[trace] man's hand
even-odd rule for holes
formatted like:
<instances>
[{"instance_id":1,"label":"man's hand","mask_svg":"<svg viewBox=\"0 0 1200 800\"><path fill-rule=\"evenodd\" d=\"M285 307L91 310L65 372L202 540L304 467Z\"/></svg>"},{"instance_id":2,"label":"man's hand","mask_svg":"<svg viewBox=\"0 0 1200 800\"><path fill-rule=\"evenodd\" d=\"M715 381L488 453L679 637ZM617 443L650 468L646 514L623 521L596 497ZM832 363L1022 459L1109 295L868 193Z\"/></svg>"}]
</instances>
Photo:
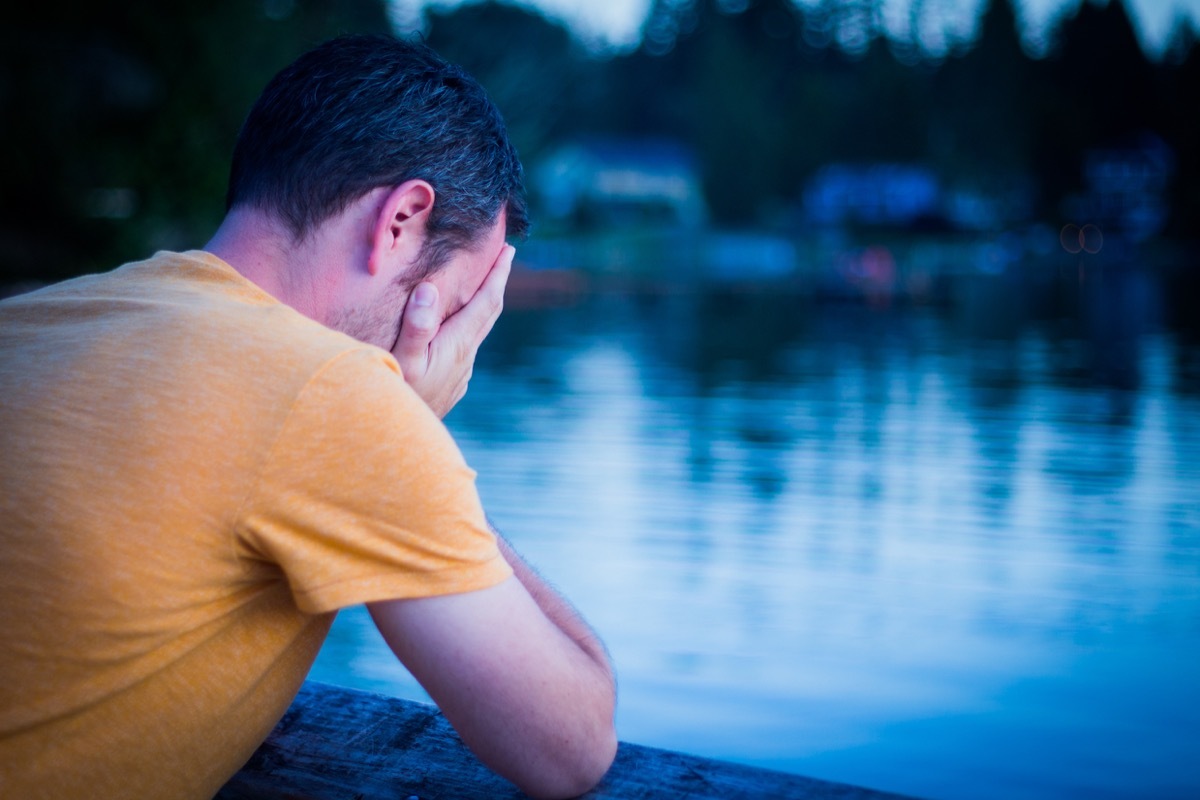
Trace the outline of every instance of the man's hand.
<instances>
[{"instance_id":1,"label":"man's hand","mask_svg":"<svg viewBox=\"0 0 1200 800\"><path fill-rule=\"evenodd\" d=\"M403 315L398 339L392 351L400 366L405 380L440 418L444 417L466 393L478 349L500 315L503 305L503 295L515 252L513 246L505 245L484 281L468 303L443 321L436 286L427 282L417 285L410 296Z\"/></svg>"}]
</instances>

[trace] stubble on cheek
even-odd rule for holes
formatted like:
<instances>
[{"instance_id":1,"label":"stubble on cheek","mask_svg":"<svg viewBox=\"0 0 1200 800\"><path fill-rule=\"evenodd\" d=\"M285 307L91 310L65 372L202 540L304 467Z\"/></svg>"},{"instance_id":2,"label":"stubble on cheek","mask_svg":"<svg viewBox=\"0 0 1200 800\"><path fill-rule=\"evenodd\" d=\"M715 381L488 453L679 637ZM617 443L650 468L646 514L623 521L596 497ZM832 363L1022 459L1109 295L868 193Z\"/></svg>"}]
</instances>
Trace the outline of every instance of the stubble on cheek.
<instances>
[{"instance_id":1,"label":"stubble on cheek","mask_svg":"<svg viewBox=\"0 0 1200 800\"><path fill-rule=\"evenodd\" d=\"M385 295L369 305L341 309L329 327L346 334L362 342L374 345L389 351L393 350L398 339L401 326L401 317L412 287L405 284L392 284L388 289Z\"/></svg>"}]
</instances>

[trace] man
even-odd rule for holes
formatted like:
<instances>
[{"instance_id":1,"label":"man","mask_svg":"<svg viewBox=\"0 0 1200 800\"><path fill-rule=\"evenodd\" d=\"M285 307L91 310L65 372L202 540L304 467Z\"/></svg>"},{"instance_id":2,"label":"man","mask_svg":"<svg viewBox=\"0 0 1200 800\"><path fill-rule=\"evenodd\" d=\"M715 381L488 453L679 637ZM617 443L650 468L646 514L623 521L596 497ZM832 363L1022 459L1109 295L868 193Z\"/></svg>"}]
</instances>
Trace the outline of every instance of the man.
<instances>
[{"instance_id":1,"label":"man","mask_svg":"<svg viewBox=\"0 0 1200 800\"><path fill-rule=\"evenodd\" d=\"M226 219L203 251L163 253L103 275L82 277L0 305L0 797L194 798L211 797L264 739L297 692L337 609L365 602L386 640L482 761L533 796L565 798L596 784L615 756L613 675L603 647L589 628L488 527L469 470L439 419L463 396L477 348L497 317L514 251L504 239L525 229L520 166L497 112L474 81L421 45L385 37L348 37L320 46L277 75L251 111L234 151Z\"/></svg>"}]
</instances>

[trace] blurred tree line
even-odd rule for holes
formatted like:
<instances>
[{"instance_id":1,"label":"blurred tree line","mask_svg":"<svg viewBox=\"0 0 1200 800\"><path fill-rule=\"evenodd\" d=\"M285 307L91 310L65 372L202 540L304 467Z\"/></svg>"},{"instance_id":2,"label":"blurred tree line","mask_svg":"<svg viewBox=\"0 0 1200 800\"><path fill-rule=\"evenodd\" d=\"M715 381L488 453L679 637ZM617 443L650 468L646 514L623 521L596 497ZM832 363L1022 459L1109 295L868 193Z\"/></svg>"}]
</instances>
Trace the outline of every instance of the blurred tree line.
<instances>
[{"instance_id":1,"label":"blurred tree line","mask_svg":"<svg viewBox=\"0 0 1200 800\"><path fill-rule=\"evenodd\" d=\"M950 181L987 193L1019 182L1032 185L1036 215L1055 220L1064 197L1081 189L1083 159L1090 149L1130 146L1148 132L1165 141L1177 157L1169 234L1187 235L1200 229L1200 52L1192 26L1181 19L1163 60L1150 61L1140 45L1123 1L1086 2L1054 32L1044 57L1032 58L1023 47L1011 0L989 0L975 39L934 58L922 50L917 37L900 42L880 35L880 0L823 0L801 7L789 0L654 0L637 50L608 58L591 57L559 29L532 13L489 3L429 15L428 36L434 46L478 73L525 136L520 143L527 162L535 162L549 142L586 133L668 136L690 143L698 152L709 204L720 224L758 224L793 206L806 179L829 162L925 164ZM542 78L528 84L514 78L514 59ZM482 30L497 32L491 39L470 34Z\"/></svg>"},{"instance_id":2,"label":"blurred tree line","mask_svg":"<svg viewBox=\"0 0 1200 800\"><path fill-rule=\"evenodd\" d=\"M795 206L805 180L827 162L900 162L926 165L948 180L986 192L1024 180L1032 186L1037 217L1058 222L1064 198L1081 188L1083 158L1091 148L1121 146L1150 131L1168 144L1177 158L1168 234L1190 238L1200 228L1200 53L1192 26L1181 21L1163 59L1152 62L1141 49L1123 1L1086 2L1054 30L1042 56L1032 58L1022 45L1011 0L990 0L974 40L933 56L923 50L915 28L923 0L914 0L913 37L902 42L881 35L881 0L818 0L801 7L788 0L654 0L637 49L615 54L590 50L561 26L523 8L486 1L425 12L423 29L431 45L478 76L501 106L528 167L558 142L592 134L675 137L696 149L710 208L718 225L749 225L777 219ZM0 33L0 131L8 164L1 179L0 262L8 279L57 278L141 256L153 248L201 245L221 217L229 154L242 118L270 75L312 44L341 32L390 30L385 0L184 0L171 4L134 0L109 8L67 0L52 6L33 6Z\"/></svg>"},{"instance_id":3,"label":"blurred tree line","mask_svg":"<svg viewBox=\"0 0 1200 800\"><path fill-rule=\"evenodd\" d=\"M6 164L0 179L0 280L51 280L112 267L124 260L148 256L153 248L201 247L222 217L230 154L240 125L256 97L274 73L308 48L340 32L389 30L389 20L381 0L171 0L124 0L120 3L60 0L23 5L18 16L12 9L0 30L0 142Z\"/></svg>"}]
</instances>

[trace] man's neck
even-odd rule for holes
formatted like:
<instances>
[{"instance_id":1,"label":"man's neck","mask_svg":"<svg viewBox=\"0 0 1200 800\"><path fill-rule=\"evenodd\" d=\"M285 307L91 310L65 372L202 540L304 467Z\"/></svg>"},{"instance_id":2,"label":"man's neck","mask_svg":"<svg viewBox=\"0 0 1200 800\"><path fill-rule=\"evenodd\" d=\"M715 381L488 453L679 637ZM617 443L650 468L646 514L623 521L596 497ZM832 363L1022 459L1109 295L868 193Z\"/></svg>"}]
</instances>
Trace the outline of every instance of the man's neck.
<instances>
[{"instance_id":1,"label":"man's neck","mask_svg":"<svg viewBox=\"0 0 1200 800\"><path fill-rule=\"evenodd\" d=\"M320 255L310 241L300 248L287 228L258 210L233 209L203 249L226 262L243 276L280 301L321 324L328 324L333 315L328 277L319 269Z\"/></svg>"}]
</instances>

